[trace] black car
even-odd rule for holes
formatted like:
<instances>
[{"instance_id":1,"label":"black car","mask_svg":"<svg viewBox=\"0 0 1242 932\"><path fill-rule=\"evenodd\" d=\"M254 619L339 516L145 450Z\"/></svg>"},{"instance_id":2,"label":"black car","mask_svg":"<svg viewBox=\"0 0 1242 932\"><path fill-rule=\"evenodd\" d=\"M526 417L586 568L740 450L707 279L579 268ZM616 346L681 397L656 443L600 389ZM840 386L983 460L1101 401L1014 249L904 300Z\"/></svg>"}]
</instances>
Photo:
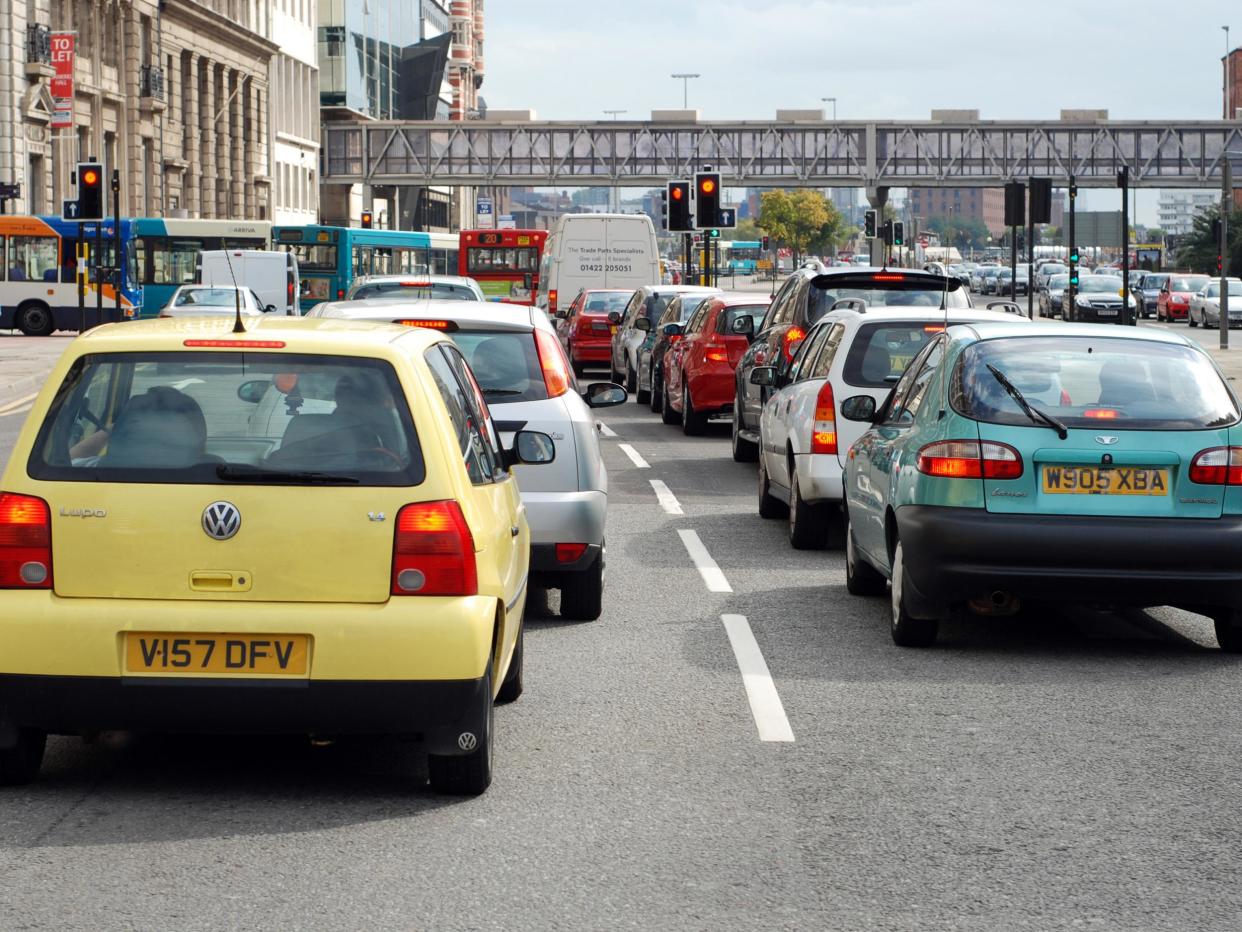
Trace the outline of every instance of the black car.
<instances>
[{"instance_id":1,"label":"black car","mask_svg":"<svg viewBox=\"0 0 1242 932\"><path fill-rule=\"evenodd\" d=\"M751 345L736 368L732 436L732 456L738 462L757 460L760 413L773 389L750 384L750 372L757 366L775 366L779 369L788 366L799 344L813 325L839 301L850 300L867 307L931 307L968 308L972 306L968 290L957 277L907 269L857 268L828 269L810 267L797 270L782 284L761 322L753 320Z\"/></svg>"},{"instance_id":2,"label":"black car","mask_svg":"<svg viewBox=\"0 0 1242 932\"><path fill-rule=\"evenodd\" d=\"M1123 320L1122 278L1105 275L1081 275L1077 286L1075 301L1071 303L1065 302L1063 306L1063 318L1074 321L1121 324ZM1137 302L1133 294L1129 297L1130 310L1137 311Z\"/></svg>"},{"instance_id":3,"label":"black car","mask_svg":"<svg viewBox=\"0 0 1242 932\"><path fill-rule=\"evenodd\" d=\"M649 350L645 344L639 348L638 384L636 398L638 403L648 403L653 413L661 410L664 375L663 365L664 357L671 343L681 337L664 333L668 324L685 324L704 301L713 296L710 292L692 292L678 295L669 303L652 328L655 336Z\"/></svg>"}]
</instances>

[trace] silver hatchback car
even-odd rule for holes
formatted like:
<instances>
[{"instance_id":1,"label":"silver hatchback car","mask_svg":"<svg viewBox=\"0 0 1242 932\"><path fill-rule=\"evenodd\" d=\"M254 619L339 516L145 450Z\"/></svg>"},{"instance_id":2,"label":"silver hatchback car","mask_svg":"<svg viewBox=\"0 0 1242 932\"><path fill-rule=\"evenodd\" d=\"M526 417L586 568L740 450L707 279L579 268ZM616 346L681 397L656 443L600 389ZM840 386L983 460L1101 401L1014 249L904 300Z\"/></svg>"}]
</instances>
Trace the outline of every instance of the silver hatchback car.
<instances>
[{"instance_id":1,"label":"silver hatchback car","mask_svg":"<svg viewBox=\"0 0 1242 932\"><path fill-rule=\"evenodd\" d=\"M607 473L600 452L597 425L592 409L621 404L628 398L623 387L609 382L593 383L581 391L551 323L543 310L525 306L451 300L403 302L393 299L327 302L317 306L308 316L354 320L379 320L440 330L451 337L467 359L505 445L513 444L513 434L522 429L543 431L552 437L557 451L552 463L535 468L515 467L531 533L531 585L561 590L560 611L563 618L594 621L601 614L605 563L605 529L607 506Z\"/></svg>"}]
</instances>

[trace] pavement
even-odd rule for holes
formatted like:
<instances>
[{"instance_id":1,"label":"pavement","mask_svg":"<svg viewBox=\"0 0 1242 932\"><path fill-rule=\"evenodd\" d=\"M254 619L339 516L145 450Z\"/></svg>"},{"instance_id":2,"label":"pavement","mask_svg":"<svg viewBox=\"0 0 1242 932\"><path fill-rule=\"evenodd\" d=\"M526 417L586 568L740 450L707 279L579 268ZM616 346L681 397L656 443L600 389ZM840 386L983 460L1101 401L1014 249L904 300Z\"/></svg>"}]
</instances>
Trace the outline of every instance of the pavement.
<instances>
[{"instance_id":1,"label":"pavement","mask_svg":"<svg viewBox=\"0 0 1242 932\"><path fill-rule=\"evenodd\" d=\"M731 461L726 423L692 439L633 402L604 412L603 452L610 474L607 586L602 619L585 624L560 621L555 594L534 593L526 628L526 694L496 711L496 782L480 799L453 799L430 794L416 749L397 741L358 741L317 748L296 739L102 736L91 743L54 737L40 782L0 792L0 915L4 929L414 928L444 930L1112 930L1148 932L1238 928L1242 903L1242 813L1237 805L1238 681L1242 659L1219 652L1207 618L1169 609L1119 613L1030 605L1010 619L965 618L946 625L935 649L901 650L890 643L887 599L848 596L841 551L794 551L784 523L756 515L755 466ZM13 444L0 430L0 462Z\"/></svg>"},{"instance_id":2,"label":"pavement","mask_svg":"<svg viewBox=\"0 0 1242 932\"><path fill-rule=\"evenodd\" d=\"M47 337L26 337L18 331L0 331L0 405L34 392L41 387L51 369L71 340L77 337L76 333L55 334Z\"/></svg>"}]
</instances>

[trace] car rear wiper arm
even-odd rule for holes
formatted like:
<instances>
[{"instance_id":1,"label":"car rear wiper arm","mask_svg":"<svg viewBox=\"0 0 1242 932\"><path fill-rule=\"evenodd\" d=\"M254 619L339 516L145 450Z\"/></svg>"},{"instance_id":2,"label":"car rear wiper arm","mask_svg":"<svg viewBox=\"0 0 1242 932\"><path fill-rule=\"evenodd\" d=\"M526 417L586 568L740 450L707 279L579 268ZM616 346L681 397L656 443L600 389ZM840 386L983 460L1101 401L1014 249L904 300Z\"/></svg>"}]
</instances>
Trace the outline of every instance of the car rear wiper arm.
<instances>
[{"instance_id":1,"label":"car rear wiper arm","mask_svg":"<svg viewBox=\"0 0 1242 932\"><path fill-rule=\"evenodd\" d=\"M262 468L245 465L224 463L217 466L216 471L218 478L230 481L279 482L287 482L295 484L358 484L359 480L353 476L313 471L286 471Z\"/></svg>"},{"instance_id":2,"label":"car rear wiper arm","mask_svg":"<svg viewBox=\"0 0 1242 932\"><path fill-rule=\"evenodd\" d=\"M1026 399L1017 387L998 369L989 363L987 368L1006 391L1022 409L1027 416L1034 422L1041 423L1054 430L1062 441L1068 438L1068 430L1063 423L1051 415L1032 406Z\"/></svg>"},{"instance_id":3,"label":"car rear wiper arm","mask_svg":"<svg viewBox=\"0 0 1242 932\"><path fill-rule=\"evenodd\" d=\"M524 394L522 390L499 388L485 388L481 390L485 396L493 395L496 396L506 396L519 395Z\"/></svg>"}]
</instances>

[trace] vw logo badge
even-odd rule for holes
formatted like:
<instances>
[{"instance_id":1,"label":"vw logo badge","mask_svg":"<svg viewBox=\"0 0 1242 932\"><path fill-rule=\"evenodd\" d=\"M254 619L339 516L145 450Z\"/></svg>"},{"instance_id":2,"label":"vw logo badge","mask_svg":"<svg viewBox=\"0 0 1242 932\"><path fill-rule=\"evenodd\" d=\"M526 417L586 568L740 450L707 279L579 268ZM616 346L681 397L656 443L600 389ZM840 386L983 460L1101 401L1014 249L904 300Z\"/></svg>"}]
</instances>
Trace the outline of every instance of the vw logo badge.
<instances>
[{"instance_id":1,"label":"vw logo badge","mask_svg":"<svg viewBox=\"0 0 1242 932\"><path fill-rule=\"evenodd\" d=\"M473 751L477 746L477 740L475 734L468 732L464 732L459 735L457 742L460 748L464 751Z\"/></svg>"},{"instance_id":2,"label":"vw logo badge","mask_svg":"<svg viewBox=\"0 0 1242 932\"><path fill-rule=\"evenodd\" d=\"M1104 445L1112 445L1117 443L1119 439L1119 436L1101 435L1094 438L1097 443Z\"/></svg>"},{"instance_id":3,"label":"vw logo badge","mask_svg":"<svg viewBox=\"0 0 1242 932\"><path fill-rule=\"evenodd\" d=\"M235 536L241 525L241 516L239 510L232 503L224 501L218 501L210 504L204 510L201 521L204 532L210 537L217 540L227 540Z\"/></svg>"}]
</instances>

